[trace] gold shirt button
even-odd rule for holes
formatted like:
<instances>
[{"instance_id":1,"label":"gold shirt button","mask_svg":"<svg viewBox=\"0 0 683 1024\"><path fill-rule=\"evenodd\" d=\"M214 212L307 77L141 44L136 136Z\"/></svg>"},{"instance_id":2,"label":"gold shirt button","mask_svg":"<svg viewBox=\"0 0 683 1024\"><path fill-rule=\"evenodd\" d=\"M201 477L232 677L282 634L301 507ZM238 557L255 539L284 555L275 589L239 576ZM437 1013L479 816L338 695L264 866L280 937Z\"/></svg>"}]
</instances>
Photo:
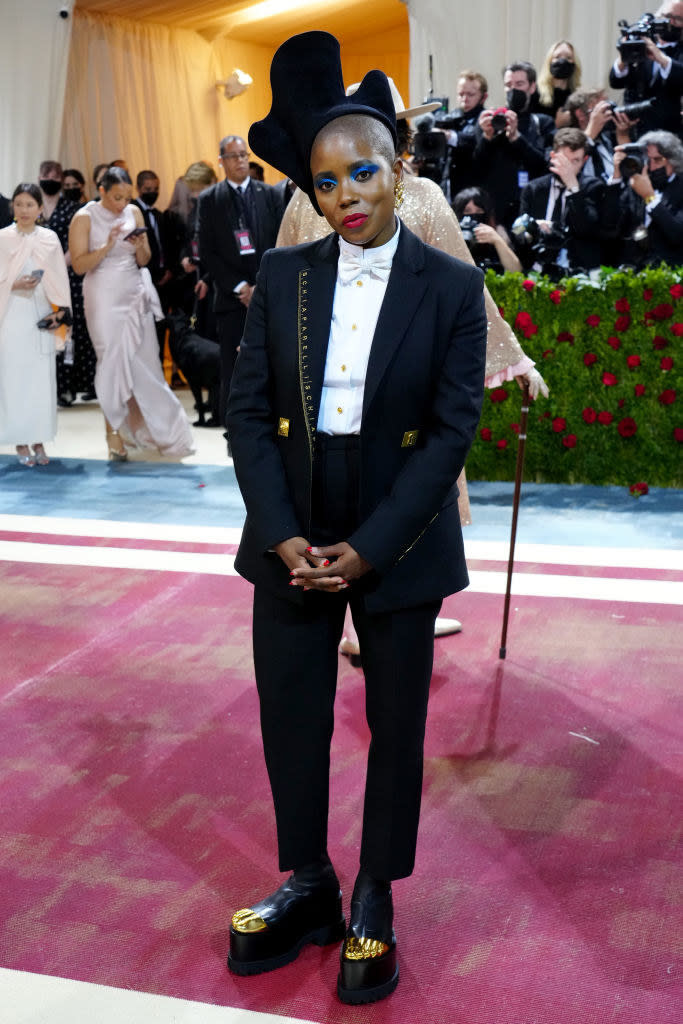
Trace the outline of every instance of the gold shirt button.
<instances>
[{"instance_id":1,"label":"gold shirt button","mask_svg":"<svg viewBox=\"0 0 683 1024\"><path fill-rule=\"evenodd\" d=\"M356 283L358 287L362 287L363 286L363 282L359 279Z\"/></svg>"},{"instance_id":2,"label":"gold shirt button","mask_svg":"<svg viewBox=\"0 0 683 1024\"><path fill-rule=\"evenodd\" d=\"M338 413L342 415L343 409L342 407L338 407L337 410Z\"/></svg>"},{"instance_id":3,"label":"gold shirt button","mask_svg":"<svg viewBox=\"0 0 683 1024\"><path fill-rule=\"evenodd\" d=\"M341 371L344 372L346 371L346 366L347 365L343 364L341 366Z\"/></svg>"},{"instance_id":4,"label":"gold shirt button","mask_svg":"<svg viewBox=\"0 0 683 1024\"><path fill-rule=\"evenodd\" d=\"M358 327L356 323L352 324L352 330L354 331L358 329Z\"/></svg>"}]
</instances>

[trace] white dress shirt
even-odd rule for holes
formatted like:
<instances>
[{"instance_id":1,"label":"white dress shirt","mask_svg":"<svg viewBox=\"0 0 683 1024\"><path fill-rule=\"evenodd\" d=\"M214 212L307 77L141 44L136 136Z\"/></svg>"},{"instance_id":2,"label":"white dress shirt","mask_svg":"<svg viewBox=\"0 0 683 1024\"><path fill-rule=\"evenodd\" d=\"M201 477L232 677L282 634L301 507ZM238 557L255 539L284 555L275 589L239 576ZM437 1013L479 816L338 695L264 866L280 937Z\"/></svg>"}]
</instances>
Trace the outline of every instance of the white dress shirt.
<instances>
[{"instance_id":1,"label":"white dress shirt","mask_svg":"<svg viewBox=\"0 0 683 1024\"><path fill-rule=\"evenodd\" d=\"M366 374L371 346L386 288L391 265L399 241L400 223L396 218L397 229L389 242L374 248L365 248L351 244L339 237L340 255L338 273L334 296L330 335L327 352L317 430L329 434L356 434L360 432ZM373 264L379 265L373 273Z\"/></svg>"}]
</instances>

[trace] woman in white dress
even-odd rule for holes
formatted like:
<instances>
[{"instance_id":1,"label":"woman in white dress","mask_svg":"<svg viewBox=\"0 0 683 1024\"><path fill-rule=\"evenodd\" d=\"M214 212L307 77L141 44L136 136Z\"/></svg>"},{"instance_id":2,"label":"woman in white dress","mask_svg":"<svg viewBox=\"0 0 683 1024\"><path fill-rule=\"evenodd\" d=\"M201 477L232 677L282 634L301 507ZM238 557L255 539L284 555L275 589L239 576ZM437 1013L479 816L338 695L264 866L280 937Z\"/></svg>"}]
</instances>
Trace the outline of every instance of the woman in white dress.
<instances>
[{"instance_id":1,"label":"woman in white dress","mask_svg":"<svg viewBox=\"0 0 683 1024\"><path fill-rule=\"evenodd\" d=\"M163 318L158 298L146 266L151 256L141 211L130 203L132 192L131 179L123 168L111 167L100 180L100 202L89 202L73 217L68 240L72 264L77 273L85 275L83 286L86 321L97 356L95 391L105 416L106 432L110 458L120 460L127 459L126 444L144 448L155 447L163 454L181 457L194 451L190 425L181 404L165 382L159 358L155 319Z\"/></svg>"},{"instance_id":2,"label":"woman in white dress","mask_svg":"<svg viewBox=\"0 0 683 1024\"><path fill-rule=\"evenodd\" d=\"M58 237L52 230L36 225L42 206L41 190L34 184L22 183L15 189L12 200L15 222L0 231L0 444L15 444L19 461L25 467L48 464L43 442L54 440L57 428L56 397L56 338L48 329L38 329L37 324L45 318L53 325L64 319L64 312L53 313L53 304L63 311L70 310L70 292L66 264Z\"/></svg>"}]
</instances>

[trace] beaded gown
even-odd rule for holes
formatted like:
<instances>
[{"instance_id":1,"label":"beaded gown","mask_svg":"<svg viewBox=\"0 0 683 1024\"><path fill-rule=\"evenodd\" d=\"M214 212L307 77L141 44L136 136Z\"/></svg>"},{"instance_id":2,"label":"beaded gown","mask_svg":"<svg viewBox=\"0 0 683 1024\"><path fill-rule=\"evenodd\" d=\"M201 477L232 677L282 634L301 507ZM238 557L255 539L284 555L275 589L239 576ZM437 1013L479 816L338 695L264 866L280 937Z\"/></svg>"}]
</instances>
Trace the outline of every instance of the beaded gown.
<instances>
[{"instance_id":1,"label":"beaded gown","mask_svg":"<svg viewBox=\"0 0 683 1024\"><path fill-rule=\"evenodd\" d=\"M134 442L141 447L156 446L163 454L183 457L193 451L192 433L184 409L165 381L160 363L155 321L162 318L158 297L147 270L137 265L134 247L123 237L136 227L133 207L129 204L120 215L110 211L100 203L90 202L82 210L90 219L89 251L105 246L112 227L119 223L122 229L113 247L96 268L85 275L83 285L85 312L89 331L97 356L95 390L105 416L114 429L121 429L125 440Z\"/></svg>"},{"instance_id":2,"label":"beaded gown","mask_svg":"<svg viewBox=\"0 0 683 1024\"><path fill-rule=\"evenodd\" d=\"M397 212L405 225L424 242L470 264L474 263L455 216L439 186L429 179L405 173L404 178L404 201ZM528 371L535 364L525 354L511 328L502 318L487 288L484 291L488 328L486 358L486 387L494 387ZM277 239L277 246L294 245L319 239L330 233L330 228L325 218L318 215L305 193L297 189L286 209ZM458 480L460 518L463 525L471 523L470 509L464 469Z\"/></svg>"}]
</instances>

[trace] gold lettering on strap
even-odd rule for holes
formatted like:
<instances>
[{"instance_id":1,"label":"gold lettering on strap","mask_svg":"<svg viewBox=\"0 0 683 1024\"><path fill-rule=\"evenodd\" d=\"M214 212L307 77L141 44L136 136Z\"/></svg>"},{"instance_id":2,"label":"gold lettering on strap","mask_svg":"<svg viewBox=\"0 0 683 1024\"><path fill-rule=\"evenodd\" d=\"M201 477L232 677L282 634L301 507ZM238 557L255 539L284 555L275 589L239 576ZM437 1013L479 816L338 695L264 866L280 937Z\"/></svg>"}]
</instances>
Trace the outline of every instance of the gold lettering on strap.
<instances>
[{"instance_id":1,"label":"gold lettering on strap","mask_svg":"<svg viewBox=\"0 0 683 1024\"><path fill-rule=\"evenodd\" d=\"M278 427L278 435L284 437L289 437L290 421L288 418L280 417Z\"/></svg>"},{"instance_id":2,"label":"gold lettering on strap","mask_svg":"<svg viewBox=\"0 0 683 1024\"><path fill-rule=\"evenodd\" d=\"M411 431L407 431L404 433L401 445L402 448L413 447L416 445L419 433L419 430L413 430Z\"/></svg>"},{"instance_id":3,"label":"gold lettering on strap","mask_svg":"<svg viewBox=\"0 0 683 1024\"><path fill-rule=\"evenodd\" d=\"M306 428L309 452L309 517L308 530L310 534L310 501L312 490L312 481L315 433L316 433L315 411L311 398L311 379L309 369L307 316L308 308L307 270L301 270L298 276L298 296L297 329L299 364L300 390Z\"/></svg>"}]
</instances>

